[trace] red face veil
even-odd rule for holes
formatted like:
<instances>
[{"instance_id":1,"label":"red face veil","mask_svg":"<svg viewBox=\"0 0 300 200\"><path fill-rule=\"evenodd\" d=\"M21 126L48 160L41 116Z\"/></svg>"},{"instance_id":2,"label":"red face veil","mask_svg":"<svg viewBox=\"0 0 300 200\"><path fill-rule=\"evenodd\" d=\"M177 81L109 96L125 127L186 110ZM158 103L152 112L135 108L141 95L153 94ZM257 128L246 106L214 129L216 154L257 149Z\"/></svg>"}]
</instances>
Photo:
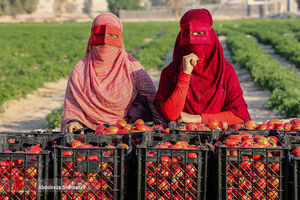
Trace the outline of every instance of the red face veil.
<instances>
[{"instance_id":1,"label":"red face veil","mask_svg":"<svg viewBox=\"0 0 300 200\"><path fill-rule=\"evenodd\" d=\"M91 31L90 44L91 45L98 45L105 44L117 47L119 48L122 47L123 38L122 37L122 31L117 27L110 24L104 24L106 25L101 25L93 26Z\"/></svg>"}]
</instances>

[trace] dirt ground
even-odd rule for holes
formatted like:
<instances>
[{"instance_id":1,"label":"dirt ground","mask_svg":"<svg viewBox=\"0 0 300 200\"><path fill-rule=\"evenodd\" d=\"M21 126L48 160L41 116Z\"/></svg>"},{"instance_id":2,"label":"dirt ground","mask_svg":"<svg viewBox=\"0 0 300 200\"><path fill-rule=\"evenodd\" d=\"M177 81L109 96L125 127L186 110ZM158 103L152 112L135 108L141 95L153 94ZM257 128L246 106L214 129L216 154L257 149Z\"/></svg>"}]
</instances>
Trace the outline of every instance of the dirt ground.
<instances>
[{"instance_id":1,"label":"dirt ground","mask_svg":"<svg viewBox=\"0 0 300 200\"><path fill-rule=\"evenodd\" d=\"M45 87L39 89L32 94L27 95L27 97L22 99L7 102L4 106L5 112L0 115L0 132L29 131L40 129L47 129L47 123L45 118L51 111L60 107L63 103L67 81L67 79L61 79L60 81L53 83L45 83ZM284 118L275 111L272 111L267 107L264 104L271 94L269 91L262 90L256 86L251 77L250 74L239 66L235 64L234 66L240 81L244 93L244 97L247 103L250 114L253 120L258 121L265 121L272 118ZM149 73L157 89L159 83L160 71L156 70L150 70ZM220 41L223 47L225 58L230 60L230 52L227 50L225 37L220 37ZM166 55L165 66L172 60L172 50Z\"/></svg>"}]
</instances>

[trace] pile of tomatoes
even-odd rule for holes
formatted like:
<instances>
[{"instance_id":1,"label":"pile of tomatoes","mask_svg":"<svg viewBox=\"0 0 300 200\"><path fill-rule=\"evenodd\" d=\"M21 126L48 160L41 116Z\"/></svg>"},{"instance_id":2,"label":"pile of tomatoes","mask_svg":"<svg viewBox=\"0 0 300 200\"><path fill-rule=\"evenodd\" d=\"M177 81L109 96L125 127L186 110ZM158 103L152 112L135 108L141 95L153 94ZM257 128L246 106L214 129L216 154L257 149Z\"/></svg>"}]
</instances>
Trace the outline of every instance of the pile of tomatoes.
<instances>
[{"instance_id":1,"label":"pile of tomatoes","mask_svg":"<svg viewBox=\"0 0 300 200\"><path fill-rule=\"evenodd\" d=\"M240 124L232 126L233 129L238 130L242 128L250 130L270 130L274 129L280 131L296 131L300 130L300 119L296 119L298 118L285 122L284 122L278 119L272 119L266 122L258 123L254 121L247 121L243 124Z\"/></svg>"},{"instance_id":2,"label":"pile of tomatoes","mask_svg":"<svg viewBox=\"0 0 300 200\"><path fill-rule=\"evenodd\" d=\"M146 174L146 199L152 200L157 199L163 200L166 199L173 199L177 200L182 199L189 199L191 200L196 199L200 192L197 188L199 177L201 173L198 172L198 165L202 165L204 163L197 163L197 161L203 159L197 159L197 157L202 155L198 152L204 147L202 146L191 145L186 141L178 141L174 144L169 142L165 142L159 145L154 146L147 151Z\"/></svg>"},{"instance_id":3,"label":"pile of tomatoes","mask_svg":"<svg viewBox=\"0 0 300 200\"><path fill-rule=\"evenodd\" d=\"M168 133L169 133L170 129L169 128L165 129L160 125L155 125L154 127L146 125L144 121L141 119L136 120L134 124L128 124L125 120L121 119L122 120L118 120L115 124L109 125L107 128L105 125L101 124L98 125L96 129L94 134L96 135L99 134L109 135L110 134L115 134L130 133L139 132L152 131L155 129L161 129L163 132Z\"/></svg>"},{"instance_id":4,"label":"pile of tomatoes","mask_svg":"<svg viewBox=\"0 0 300 200\"><path fill-rule=\"evenodd\" d=\"M0 195L1 199L37 199L38 181L38 168L36 167L37 163L37 157L31 154L34 153L40 153L42 150L39 145L32 146L29 150L25 151L19 151L13 152L9 150L4 150L3 153L8 153L13 160L0 160ZM19 153L24 158L20 159L20 156L16 156L16 153ZM26 166L23 165L26 161ZM29 156L25 154L30 153ZM16 159L13 158L16 157Z\"/></svg>"}]
</instances>

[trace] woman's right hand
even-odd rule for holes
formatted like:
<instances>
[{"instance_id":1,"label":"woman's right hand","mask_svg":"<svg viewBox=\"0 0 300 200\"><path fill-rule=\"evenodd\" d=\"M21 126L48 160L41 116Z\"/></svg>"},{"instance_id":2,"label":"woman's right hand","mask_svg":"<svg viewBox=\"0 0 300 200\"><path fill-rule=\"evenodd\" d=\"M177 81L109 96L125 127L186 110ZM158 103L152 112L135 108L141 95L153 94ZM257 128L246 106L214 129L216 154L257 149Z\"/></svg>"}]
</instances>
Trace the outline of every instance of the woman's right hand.
<instances>
[{"instance_id":1,"label":"woman's right hand","mask_svg":"<svg viewBox=\"0 0 300 200\"><path fill-rule=\"evenodd\" d=\"M193 67L196 66L198 60L199 60L198 56L193 53L189 54L185 56L183 56L183 72L187 74L191 74L193 70Z\"/></svg>"},{"instance_id":2,"label":"woman's right hand","mask_svg":"<svg viewBox=\"0 0 300 200\"><path fill-rule=\"evenodd\" d=\"M70 133L74 133L75 131L80 129L84 127L78 122L69 122L71 123L67 123L65 126L63 131L61 132L64 134ZM84 131L81 131L80 134L84 134Z\"/></svg>"}]
</instances>

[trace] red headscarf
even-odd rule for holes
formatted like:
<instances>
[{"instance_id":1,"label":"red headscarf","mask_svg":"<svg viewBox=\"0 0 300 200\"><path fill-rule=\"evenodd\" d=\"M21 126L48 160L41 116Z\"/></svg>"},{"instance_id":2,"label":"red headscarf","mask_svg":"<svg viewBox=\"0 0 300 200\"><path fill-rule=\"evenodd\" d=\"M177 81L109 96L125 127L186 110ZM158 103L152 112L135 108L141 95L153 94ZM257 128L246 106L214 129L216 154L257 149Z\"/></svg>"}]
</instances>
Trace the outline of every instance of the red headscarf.
<instances>
[{"instance_id":1,"label":"red headscarf","mask_svg":"<svg viewBox=\"0 0 300 200\"><path fill-rule=\"evenodd\" d=\"M182 39L182 32L179 32L175 44L173 56L173 61L163 70L162 74L161 83L169 86L168 91L158 91L155 101L164 101L170 96L176 85L179 73L182 71L182 57L191 53L193 53L197 55L199 59L196 66L194 67L190 81L190 84L185 103L184 111L192 114L215 113L226 111L231 111L239 117L245 120L251 120L250 116L247 109L247 105L242 95L243 93L240 87L238 78L232 66L225 60L222 47L214 30L212 27L213 23L212 17L207 9L192 9L184 14L180 21L181 31L186 31L187 25L191 31L197 29L197 25L201 24L203 30L208 30L209 34L204 31L206 35L210 37L208 42L192 42L198 38L190 38L191 43L183 42ZM199 36L199 40L203 40L203 36Z\"/></svg>"}]
</instances>

